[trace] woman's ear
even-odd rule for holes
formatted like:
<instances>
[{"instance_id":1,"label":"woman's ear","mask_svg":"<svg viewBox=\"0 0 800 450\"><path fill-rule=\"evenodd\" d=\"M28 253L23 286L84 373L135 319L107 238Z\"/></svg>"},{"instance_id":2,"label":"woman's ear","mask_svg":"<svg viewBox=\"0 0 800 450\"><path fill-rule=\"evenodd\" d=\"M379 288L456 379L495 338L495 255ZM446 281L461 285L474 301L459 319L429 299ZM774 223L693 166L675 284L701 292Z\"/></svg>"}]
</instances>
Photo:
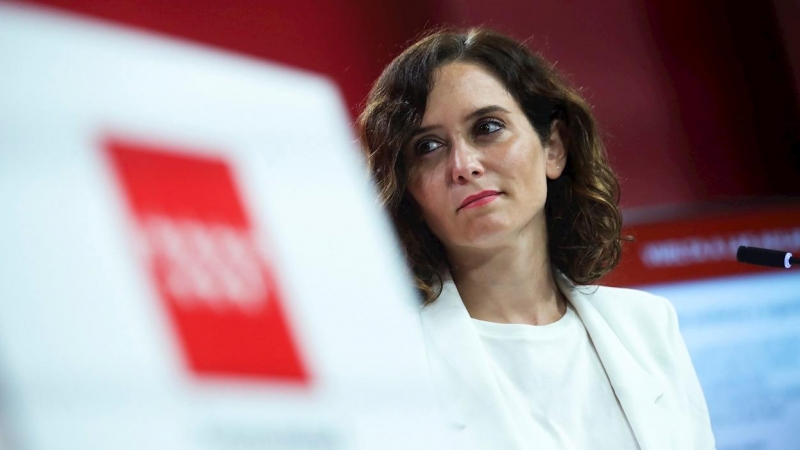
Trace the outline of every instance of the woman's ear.
<instances>
[{"instance_id":1,"label":"woman's ear","mask_svg":"<svg viewBox=\"0 0 800 450\"><path fill-rule=\"evenodd\" d=\"M546 174L549 179L556 179L560 177L564 170L567 162L566 137L566 126L561 120L554 120L551 125L550 135L548 141L543 143L546 155Z\"/></svg>"}]
</instances>

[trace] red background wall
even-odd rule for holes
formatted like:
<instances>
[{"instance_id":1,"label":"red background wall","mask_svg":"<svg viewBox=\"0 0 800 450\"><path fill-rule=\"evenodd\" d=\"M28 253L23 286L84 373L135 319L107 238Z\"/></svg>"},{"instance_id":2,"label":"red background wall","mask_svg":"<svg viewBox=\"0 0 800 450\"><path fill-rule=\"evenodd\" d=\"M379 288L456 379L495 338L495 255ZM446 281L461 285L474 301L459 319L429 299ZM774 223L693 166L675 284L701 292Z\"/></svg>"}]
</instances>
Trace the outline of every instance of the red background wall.
<instances>
[{"instance_id":1,"label":"red background wall","mask_svg":"<svg viewBox=\"0 0 800 450\"><path fill-rule=\"evenodd\" d=\"M707 210L711 204L751 205L782 198L796 198L800 193L800 115L798 111L798 87L800 64L800 37L792 24L800 23L800 0L744 2L673 0L625 0L549 2L497 0L491 4L474 0L388 0L380 3L367 0L226 0L138 0L95 1L89 0L40 0L35 3L185 39L327 75L337 81L355 117L371 83L386 64L419 32L442 23L461 26L486 25L525 40L548 58L580 88L592 104L604 130L612 162L623 184L622 203L629 220L648 221L664 212Z\"/></svg>"}]
</instances>

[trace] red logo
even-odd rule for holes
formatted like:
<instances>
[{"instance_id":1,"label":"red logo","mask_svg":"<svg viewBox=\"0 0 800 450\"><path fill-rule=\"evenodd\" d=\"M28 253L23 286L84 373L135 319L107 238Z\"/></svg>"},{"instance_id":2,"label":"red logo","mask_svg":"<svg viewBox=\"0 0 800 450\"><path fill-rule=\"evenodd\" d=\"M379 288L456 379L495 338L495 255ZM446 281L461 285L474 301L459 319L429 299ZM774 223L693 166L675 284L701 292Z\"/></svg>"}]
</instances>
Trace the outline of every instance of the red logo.
<instances>
[{"instance_id":1,"label":"red logo","mask_svg":"<svg viewBox=\"0 0 800 450\"><path fill-rule=\"evenodd\" d=\"M105 141L105 148L125 195L145 247L144 262L157 287L158 294L175 328L188 366L197 375L241 376L307 382L308 375L282 309L283 298L272 269L256 245L248 216L237 190L233 174L226 161L218 157L200 156L181 151L119 140Z\"/></svg>"}]
</instances>

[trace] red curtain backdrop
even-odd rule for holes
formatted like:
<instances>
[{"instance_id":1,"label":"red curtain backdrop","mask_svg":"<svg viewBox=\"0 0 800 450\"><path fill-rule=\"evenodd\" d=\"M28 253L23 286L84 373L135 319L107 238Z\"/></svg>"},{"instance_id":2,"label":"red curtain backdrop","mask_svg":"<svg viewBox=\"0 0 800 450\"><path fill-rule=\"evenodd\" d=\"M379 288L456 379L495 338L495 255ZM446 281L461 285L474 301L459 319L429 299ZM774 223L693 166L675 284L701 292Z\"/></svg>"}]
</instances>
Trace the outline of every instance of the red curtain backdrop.
<instances>
[{"instance_id":1,"label":"red curtain backdrop","mask_svg":"<svg viewBox=\"0 0 800 450\"><path fill-rule=\"evenodd\" d=\"M797 71L798 34L790 25L800 21L798 1L744 2L673 0L626 0L555 2L499 0L490 5L476 0L390 0L382 2L363 0L296 0L289 2L270 0L176 0L168 2L153 0L99 2L91 0L41 0L34 3L188 40L327 75L338 83L354 117L358 112L368 89L385 64L422 30L443 24L462 26L486 25L525 40L555 63L580 88L593 105L604 132L613 164L620 177L623 189L622 203L628 212L746 199L750 203L773 197L797 197L800 192L800 154Z\"/></svg>"}]
</instances>

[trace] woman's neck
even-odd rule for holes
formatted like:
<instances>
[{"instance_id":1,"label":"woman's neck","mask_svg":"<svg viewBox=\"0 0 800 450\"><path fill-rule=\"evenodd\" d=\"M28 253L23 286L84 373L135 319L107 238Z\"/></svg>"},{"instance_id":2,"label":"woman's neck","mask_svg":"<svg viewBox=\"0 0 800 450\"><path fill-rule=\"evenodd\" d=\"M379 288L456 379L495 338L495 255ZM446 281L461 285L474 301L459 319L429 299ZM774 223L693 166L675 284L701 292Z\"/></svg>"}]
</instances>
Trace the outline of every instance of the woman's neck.
<instances>
[{"instance_id":1,"label":"woman's neck","mask_svg":"<svg viewBox=\"0 0 800 450\"><path fill-rule=\"evenodd\" d=\"M452 276L461 297L471 317L476 319L500 323L520 323L536 325L544 325L555 322L566 313L566 300L559 290L554 279L548 255L546 242L541 242L528 238L500 248L460 250L448 252Z\"/></svg>"}]
</instances>

